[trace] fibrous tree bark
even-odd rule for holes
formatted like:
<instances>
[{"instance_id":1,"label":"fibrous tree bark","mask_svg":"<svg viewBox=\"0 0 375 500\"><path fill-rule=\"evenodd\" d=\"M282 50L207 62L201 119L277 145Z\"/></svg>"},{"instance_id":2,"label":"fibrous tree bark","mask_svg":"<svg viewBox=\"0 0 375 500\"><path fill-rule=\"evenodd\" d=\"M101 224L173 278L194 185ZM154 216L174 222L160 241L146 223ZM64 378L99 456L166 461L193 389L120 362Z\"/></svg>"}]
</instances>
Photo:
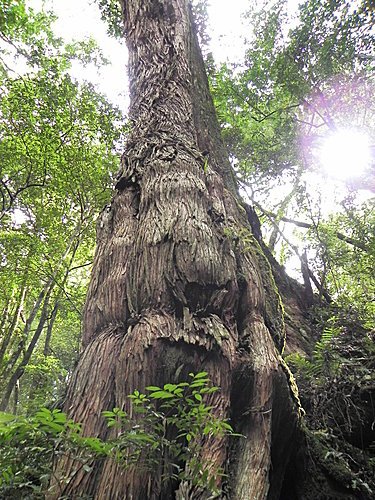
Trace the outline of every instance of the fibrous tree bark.
<instances>
[{"instance_id":1,"label":"fibrous tree bark","mask_svg":"<svg viewBox=\"0 0 375 500\"><path fill-rule=\"evenodd\" d=\"M234 178L222 141L187 0L133 0L124 4L124 17L129 59L132 131L126 144L114 197L98 221L96 255L84 315L83 352L68 391L65 409L75 421L82 422L86 433L106 437L109 433L100 413L115 406L130 410L127 395L136 389L186 379L188 372L207 371L212 381L222 389L208 400L218 415L232 419L236 430L246 436L231 447L223 437L202 446L202 455L215 466L224 468L228 475L227 496L232 499L278 499L298 419L298 401L291 388L290 378L280 356L284 343L283 311L270 267L250 229L246 212L237 193ZM54 495L74 498L85 495L97 499L128 499L207 498L207 493L190 483L167 485L161 482L160 471L149 472L138 468L122 469L111 460L95 465L90 473L76 470L73 459L61 459L54 476L72 477L67 485Z\"/></svg>"}]
</instances>

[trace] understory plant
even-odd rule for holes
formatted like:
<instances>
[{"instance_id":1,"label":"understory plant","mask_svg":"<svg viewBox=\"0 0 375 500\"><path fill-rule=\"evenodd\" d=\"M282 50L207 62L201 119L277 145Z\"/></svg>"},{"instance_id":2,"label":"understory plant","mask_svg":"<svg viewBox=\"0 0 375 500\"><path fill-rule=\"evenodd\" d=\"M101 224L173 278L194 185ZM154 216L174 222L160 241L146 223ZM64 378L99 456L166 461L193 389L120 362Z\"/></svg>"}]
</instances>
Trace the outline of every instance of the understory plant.
<instances>
[{"instance_id":1,"label":"understory plant","mask_svg":"<svg viewBox=\"0 0 375 500\"><path fill-rule=\"evenodd\" d=\"M333 479L349 490L355 491L359 498L372 498L375 490L374 422L375 414L374 405L375 331L364 329L360 322L346 314L339 317L333 317L326 323L310 357L294 354L287 356L286 360L297 381L302 405L306 412L305 423L305 431L308 456L313 459L309 466L311 476L323 470Z\"/></svg>"},{"instance_id":2,"label":"understory plant","mask_svg":"<svg viewBox=\"0 0 375 500\"><path fill-rule=\"evenodd\" d=\"M31 416L17 416L7 413L0 413L0 497L9 499L24 498L36 499L44 498L52 478L54 463L61 454L67 454L77 462L77 468L90 473L94 461L107 459L114 460L126 468L133 464L151 469L157 464L163 479L173 478L178 481L189 480L213 494L219 493L217 485L224 471L216 469L201 457L203 442L225 435L234 435L231 425L225 420L215 415L211 406L206 403L207 397L220 389L211 383L206 371L191 375L189 381L175 384L166 384L162 387L148 386L146 395L137 390L130 395L132 416L118 407L102 413L112 431L112 437L106 441L94 436L84 436L81 424L71 421L62 410L43 408ZM64 484L58 484L63 497ZM70 478L59 479L60 483L66 483Z\"/></svg>"}]
</instances>

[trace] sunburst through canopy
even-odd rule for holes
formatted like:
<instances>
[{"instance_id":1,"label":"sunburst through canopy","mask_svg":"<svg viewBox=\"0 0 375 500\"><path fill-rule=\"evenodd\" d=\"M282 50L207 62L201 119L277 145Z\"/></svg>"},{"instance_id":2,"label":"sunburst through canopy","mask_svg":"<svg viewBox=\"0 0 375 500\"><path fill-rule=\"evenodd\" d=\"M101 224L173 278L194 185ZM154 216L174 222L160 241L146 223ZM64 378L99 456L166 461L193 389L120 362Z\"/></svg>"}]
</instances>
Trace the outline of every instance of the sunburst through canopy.
<instances>
[{"instance_id":1,"label":"sunburst through canopy","mask_svg":"<svg viewBox=\"0 0 375 500\"><path fill-rule=\"evenodd\" d=\"M364 133L355 129L341 129L333 132L323 139L318 151L319 162L326 173L331 176L342 180L359 177L370 167L371 161L371 151L369 137Z\"/></svg>"}]
</instances>

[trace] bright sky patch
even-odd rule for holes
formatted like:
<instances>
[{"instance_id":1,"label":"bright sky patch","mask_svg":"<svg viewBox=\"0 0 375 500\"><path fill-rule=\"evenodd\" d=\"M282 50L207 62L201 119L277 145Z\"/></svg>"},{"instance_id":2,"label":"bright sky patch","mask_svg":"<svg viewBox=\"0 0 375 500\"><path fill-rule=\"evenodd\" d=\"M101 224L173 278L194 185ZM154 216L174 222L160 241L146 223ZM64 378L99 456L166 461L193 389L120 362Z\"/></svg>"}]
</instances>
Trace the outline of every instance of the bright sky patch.
<instances>
[{"instance_id":1,"label":"bright sky patch","mask_svg":"<svg viewBox=\"0 0 375 500\"><path fill-rule=\"evenodd\" d=\"M360 177L370 165L371 161L371 153L369 137L366 134L354 129L341 129L332 133L324 139L319 150L319 156L320 164L328 175L340 179L346 179L354 177Z\"/></svg>"}]
</instances>

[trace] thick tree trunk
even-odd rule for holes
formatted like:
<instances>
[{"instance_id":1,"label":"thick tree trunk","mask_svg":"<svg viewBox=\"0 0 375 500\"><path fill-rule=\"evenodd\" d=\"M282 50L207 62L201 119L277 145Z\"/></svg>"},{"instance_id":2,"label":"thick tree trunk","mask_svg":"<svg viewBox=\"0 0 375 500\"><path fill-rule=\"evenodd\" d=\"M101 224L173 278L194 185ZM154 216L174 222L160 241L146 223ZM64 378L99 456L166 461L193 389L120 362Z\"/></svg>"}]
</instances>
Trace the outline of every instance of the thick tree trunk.
<instances>
[{"instance_id":1,"label":"thick tree trunk","mask_svg":"<svg viewBox=\"0 0 375 500\"><path fill-rule=\"evenodd\" d=\"M129 61L131 103L130 114L134 127L127 143L114 198L99 220L95 261L84 314L84 351L69 389L65 408L73 419L83 423L86 434L109 435L99 413L115 406L129 409L128 394L149 384L158 385L186 378L189 372L205 370L221 391L212 395L210 402L219 416L232 417L237 431L245 435L231 452L223 437L203 448L202 455L229 474L228 496L233 499L278 499L297 421L298 405L290 386L289 374L280 357L284 342L284 329L281 304L267 260L250 232L246 213L237 195L231 169L225 153L192 23L187 0L134 0L124 5ZM96 465L91 473L75 472L74 460L60 461L56 471L56 477L72 477L60 494L73 498L85 495L98 499L128 499L207 498L207 493L189 484L163 485L158 471L150 473L138 468L123 470L112 461Z\"/></svg>"}]
</instances>

